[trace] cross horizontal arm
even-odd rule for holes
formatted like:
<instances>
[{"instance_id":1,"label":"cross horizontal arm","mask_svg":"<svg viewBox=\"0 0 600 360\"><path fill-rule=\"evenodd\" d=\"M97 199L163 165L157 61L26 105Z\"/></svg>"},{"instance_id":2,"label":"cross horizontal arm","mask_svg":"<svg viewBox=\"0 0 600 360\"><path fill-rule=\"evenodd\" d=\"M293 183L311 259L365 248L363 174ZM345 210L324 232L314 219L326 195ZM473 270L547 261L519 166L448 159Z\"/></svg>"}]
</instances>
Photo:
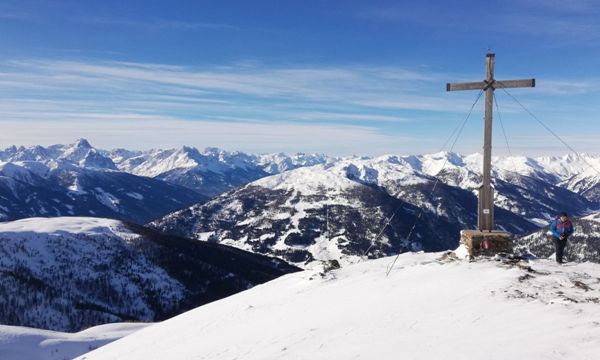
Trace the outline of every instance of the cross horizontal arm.
<instances>
[{"instance_id":1,"label":"cross horizontal arm","mask_svg":"<svg viewBox=\"0 0 600 360\"><path fill-rule=\"evenodd\" d=\"M535 87L535 79L527 79L523 80L496 80L494 84L495 89L496 88L514 88L531 87Z\"/></svg>"},{"instance_id":2,"label":"cross horizontal arm","mask_svg":"<svg viewBox=\"0 0 600 360\"><path fill-rule=\"evenodd\" d=\"M473 90L479 90L483 89L488 85L483 81L479 81L479 82L457 83L447 83L447 91Z\"/></svg>"}]
</instances>

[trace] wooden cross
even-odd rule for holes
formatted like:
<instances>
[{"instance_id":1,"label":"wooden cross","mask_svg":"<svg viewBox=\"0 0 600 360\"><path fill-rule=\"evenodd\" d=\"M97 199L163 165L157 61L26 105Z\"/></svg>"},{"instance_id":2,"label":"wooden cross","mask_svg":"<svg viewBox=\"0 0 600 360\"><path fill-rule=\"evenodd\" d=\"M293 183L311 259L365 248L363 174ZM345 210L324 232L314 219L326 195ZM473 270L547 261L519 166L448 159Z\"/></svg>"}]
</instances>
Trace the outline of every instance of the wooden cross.
<instances>
[{"instance_id":1,"label":"wooden cross","mask_svg":"<svg viewBox=\"0 0 600 360\"><path fill-rule=\"evenodd\" d=\"M494 66L495 54L489 52L486 56L486 76L485 80L479 82L459 83L447 83L447 91L474 90L481 90L485 91L485 119L483 173L483 185L479 188L478 207L478 229L481 231L487 231L491 232L495 228L494 223L494 196L493 189L491 185L491 161L492 139L492 113L494 97L494 90L497 88L512 88L535 87L535 79L517 80L504 80L502 81L494 79Z\"/></svg>"}]
</instances>

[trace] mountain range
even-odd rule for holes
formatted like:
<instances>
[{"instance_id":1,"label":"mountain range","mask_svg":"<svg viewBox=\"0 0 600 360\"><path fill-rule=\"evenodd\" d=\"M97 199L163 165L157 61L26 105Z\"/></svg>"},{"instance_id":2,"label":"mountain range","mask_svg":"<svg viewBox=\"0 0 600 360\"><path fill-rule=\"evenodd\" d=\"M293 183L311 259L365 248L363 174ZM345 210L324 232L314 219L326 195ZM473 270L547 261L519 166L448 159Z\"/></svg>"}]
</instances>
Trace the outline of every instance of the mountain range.
<instances>
[{"instance_id":1,"label":"mountain range","mask_svg":"<svg viewBox=\"0 0 600 360\"><path fill-rule=\"evenodd\" d=\"M39 146L29 148L13 147L0 152L0 219L5 221L38 216L52 217L59 216L95 216L119 219L141 224L162 215L194 203L205 201L206 197L192 190L156 179L135 175L118 170L112 160L95 149L84 139L69 145L57 145L46 148Z\"/></svg>"},{"instance_id":2,"label":"mountain range","mask_svg":"<svg viewBox=\"0 0 600 360\"><path fill-rule=\"evenodd\" d=\"M299 266L307 266L315 260L351 262L363 256L378 257L411 250L437 251L457 247L459 229L476 226L476 192L481 180L482 155L478 154L464 155L443 152L425 155L338 158L320 154L272 154L260 155L209 148L202 150L186 146L176 149L139 151L122 149L100 151L81 139L70 145L12 147L0 152L0 216L5 220L36 216L91 216L108 217L141 224L148 223L156 229L195 239L221 243L262 254L281 257ZM581 154L558 157L498 157L493 159L493 175L496 192L496 218L498 227L519 235L525 235L546 224L550 217L560 211L566 211L575 216L583 216L599 210L600 156Z\"/></svg>"},{"instance_id":3,"label":"mountain range","mask_svg":"<svg viewBox=\"0 0 600 360\"><path fill-rule=\"evenodd\" d=\"M414 250L436 251L458 247L458 231L476 226L476 189L481 180L478 170L482 158L478 155L462 156L450 153L419 156L385 156L373 159L346 159L327 164L301 168L264 178L218 196L205 203L201 203L168 215L149 224L162 231L207 241L213 241L264 254L277 256L305 268L315 261L355 262L363 256L378 257ZM524 235L535 230L558 211L568 211L574 214L587 214L599 204L566 187L569 178L550 171L555 164L548 158L543 161L521 161L521 166L513 170L495 169L496 205L496 221L499 228L518 235ZM576 169L570 158L565 156L563 168ZM508 161L497 161L498 165L516 164L519 158Z\"/></svg>"},{"instance_id":4,"label":"mountain range","mask_svg":"<svg viewBox=\"0 0 600 360\"><path fill-rule=\"evenodd\" d=\"M103 151L105 155L113 160L119 170L132 174L160 179L170 183L183 186L196 191L208 197L212 197L239 186L264 177L300 167L326 163L337 159L320 154L301 154L287 155L282 153L262 155L247 154L238 151L230 152L215 148L207 148L203 151L188 146L184 146L178 149L139 151L129 151L122 149Z\"/></svg>"},{"instance_id":5,"label":"mountain range","mask_svg":"<svg viewBox=\"0 0 600 360\"><path fill-rule=\"evenodd\" d=\"M21 147L12 146L0 152L0 219L4 221L36 216L94 216L112 218L142 224L184 207L206 201L210 197L232 188L266 176L273 172L329 161L327 156L298 154L291 156L276 154L262 156L250 155L237 152L229 153L218 149L210 148L201 153L197 149L188 147L166 150L132 151L121 149L108 151L95 149L86 139L80 139L72 144L64 145Z\"/></svg>"}]
</instances>

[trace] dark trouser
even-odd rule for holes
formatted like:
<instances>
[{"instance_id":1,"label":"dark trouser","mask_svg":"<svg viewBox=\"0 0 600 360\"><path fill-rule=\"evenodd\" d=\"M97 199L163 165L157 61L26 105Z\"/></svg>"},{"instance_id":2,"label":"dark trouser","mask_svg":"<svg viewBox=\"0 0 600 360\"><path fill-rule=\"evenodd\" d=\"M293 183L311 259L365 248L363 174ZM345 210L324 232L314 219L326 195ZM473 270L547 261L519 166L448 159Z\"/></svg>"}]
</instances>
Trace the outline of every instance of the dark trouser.
<instances>
[{"instance_id":1,"label":"dark trouser","mask_svg":"<svg viewBox=\"0 0 600 360\"><path fill-rule=\"evenodd\" d=\"M553 239L556 251L556 262L558 263L562 263L563 261L564 252L567 242L567 240L561 240L557 238L554 237Z\"/></svg>"}]
</instances>

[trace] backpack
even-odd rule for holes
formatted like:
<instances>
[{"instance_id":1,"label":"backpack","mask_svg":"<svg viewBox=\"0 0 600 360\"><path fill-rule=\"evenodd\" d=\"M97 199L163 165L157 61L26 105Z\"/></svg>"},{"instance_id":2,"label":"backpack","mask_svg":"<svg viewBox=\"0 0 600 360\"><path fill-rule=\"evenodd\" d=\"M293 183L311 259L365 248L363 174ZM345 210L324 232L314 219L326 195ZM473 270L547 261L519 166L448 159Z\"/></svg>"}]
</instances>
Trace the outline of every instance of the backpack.
<instances>
[{"instance_id":1,"label":"backpack","mask_svg":"<svg viewBox=\"0 0 600 360\"><path fill-rule=\"evenodd\" d=\"M550 231L554 236L554 231L556 231L561 234L565 234L566 231L568 234L572 234L574 230L573 225L570 219L569 219L565 222L560 222L560 215L556 215L552 217L552 221L550 227Z\"/></svg>"}]
</instances>

